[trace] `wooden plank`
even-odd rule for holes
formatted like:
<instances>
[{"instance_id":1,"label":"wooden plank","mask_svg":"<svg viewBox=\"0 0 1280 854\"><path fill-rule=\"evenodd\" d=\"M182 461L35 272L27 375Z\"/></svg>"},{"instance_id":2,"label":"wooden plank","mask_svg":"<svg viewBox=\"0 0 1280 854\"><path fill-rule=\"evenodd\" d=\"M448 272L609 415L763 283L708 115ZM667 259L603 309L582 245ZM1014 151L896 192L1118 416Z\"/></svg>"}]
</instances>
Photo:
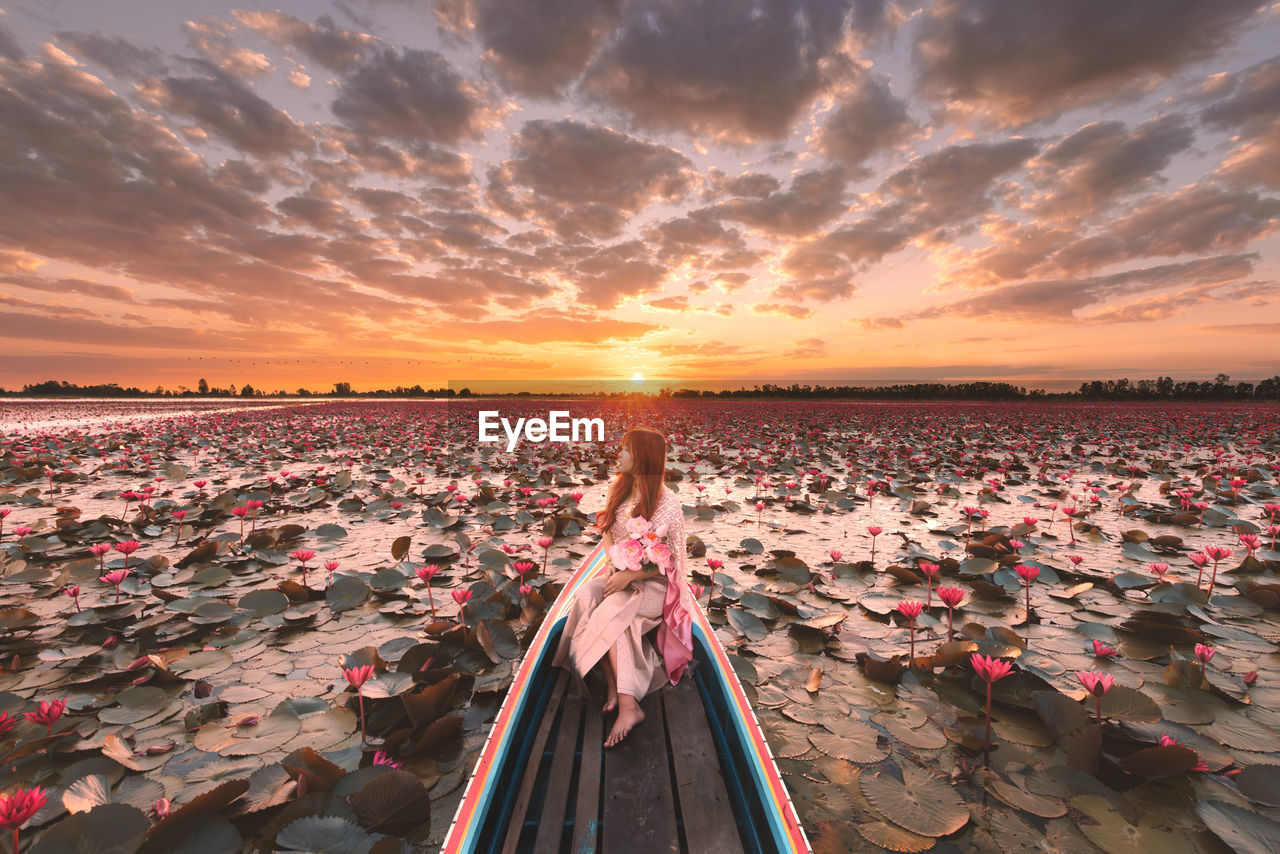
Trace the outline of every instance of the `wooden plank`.
<instances>
[{"instance_id":1,"label":"wooden plank","mask_svg":"<svg viewBox=\"0 0 1280 854\"><path fill-rule=\"evenodd\" d=\"M557 667L560 672L535 735L527 766L516 799L502 850L504 854L514 854L518 845L542 758L552 725L564 696L568 678L568 671Z\"/></svg>"},{"instance_id":2,"label":"wooden plank","mask_svg":"<svg viewBox=\"0 0 1280 854\"><path fill-rule=\"evenodd\" d=\"M559 851L566 815L566 810L576 757L577 742L582 720L582 699L577 696L568 696L563 704L559 728L554 745L545 794L539 817L534 851L541 852Z\"/></svg>"},{"instance_id":3,"label":"wooden plank","mask_svg":"<svg viewBox=\"0 0 1280 854\"><path fill-rule=\"evenodd\" d=\"M660 691L651 694L640 703L646 717L617 745L604 751L604 813L601 849L609 854L676 852L679 848Z\"/></svg>"},{"instance_id":4,"label":"wooden plank","mask_svg":"<svg viewBox=\"0 0 1280 854\"><path fill-rule=\"evenodd\" d=\"M744 851L713 738L701 698L691 679L682 679L678 685L664 687L664 706L676 784L676 798L680 807L688 850L700 854L740 854Z\"/></svg>"},{"instance_id":5,"label":"wooden plank","mask_svg":"<svg viewBox=\"0 0 1280 854\"><path fill-rule=\"evenodd\" d=\"M593 854L597 851L600 826L600 789L603 736L603 716L598 701L593 697L586 702L583 743L579 765L579 778L574 821L574 830L571 851L575 854Z\"/></svg>"}]
</instances>

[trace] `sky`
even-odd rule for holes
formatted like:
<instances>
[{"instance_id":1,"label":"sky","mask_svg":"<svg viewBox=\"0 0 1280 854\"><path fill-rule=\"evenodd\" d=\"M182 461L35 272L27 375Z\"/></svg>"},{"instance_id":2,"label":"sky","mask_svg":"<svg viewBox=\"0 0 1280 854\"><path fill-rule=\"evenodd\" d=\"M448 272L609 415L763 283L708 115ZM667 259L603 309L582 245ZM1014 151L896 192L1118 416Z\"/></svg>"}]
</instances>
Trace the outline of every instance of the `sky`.
<instances>
[{"instance_id":1,"label":"sky","mask_svg":"<svg viewBox=\"0 0 1280 854\"><path fill-rule=\"evenodd\" d=\"M486 380L538 383L606 379L714 383L1009 380L1051 390L1109 376L1260 379L1280 372L1280 3L1188 0L947 0L943 2L686 0L410 0L285 2L264 6L169 0L0 0L0 387L52 379L172 388L250 383L260 389L466 385Z\"/></svg>"}]
</instances>

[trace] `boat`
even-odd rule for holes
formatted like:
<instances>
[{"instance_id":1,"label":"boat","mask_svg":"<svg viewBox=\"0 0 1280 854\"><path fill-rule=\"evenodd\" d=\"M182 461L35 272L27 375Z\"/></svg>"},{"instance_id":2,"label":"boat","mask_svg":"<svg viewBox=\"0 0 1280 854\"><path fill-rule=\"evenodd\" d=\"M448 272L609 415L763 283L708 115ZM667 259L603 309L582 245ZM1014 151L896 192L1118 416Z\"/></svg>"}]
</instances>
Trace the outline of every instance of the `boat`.
<instances>
[{"instance_id":1,"label":"boat","mask_svg":"<svg viewBox=\"0 0 1280 854\"><path fill-rule=\"evenodd\" d=\"M645 717L620 744L605 751L601 700L574 696L568 671L551 664L576 590L608 567L602 544L597 544L559 594L523 657L469 779L441 849L444 854L497 854L570 852L574 854L636 852L693 852L699 854L813 852L744 690L702 607L696 607L692 627L694 658L678 685L667 684L641 701Z\"/></svg>"}]
</instances>

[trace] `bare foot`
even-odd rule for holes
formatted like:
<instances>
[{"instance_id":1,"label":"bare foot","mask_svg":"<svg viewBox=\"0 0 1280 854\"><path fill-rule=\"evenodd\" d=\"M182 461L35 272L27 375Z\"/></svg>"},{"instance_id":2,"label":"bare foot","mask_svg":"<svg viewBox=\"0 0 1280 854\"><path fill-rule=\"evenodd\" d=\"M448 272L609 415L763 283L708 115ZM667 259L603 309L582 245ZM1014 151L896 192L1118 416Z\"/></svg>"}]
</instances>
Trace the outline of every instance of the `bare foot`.
<instances>
[{"instance_id":1,"label":"bare foot","mask_svg":"<svg viewBox=\"0 0 1280 854\"><path fill-rule=\"evenodd\" d=\"M606 703L602 706L602 713L609 713L615 710L618 705L618 695L616 690L610 689Z\"/></svg>"},{"instance_id":2,"label":"bare foot","mask_svg":"<svg viewBox=\"0 0 1280 854\"><path fill-rule=\"evenodd\" d=\"M629 702L620 702L618 715L612 728L604 743L604 747L612 747L621 741L635 725L639 724L644 718L644 714L634 699L628 695Z\"/></svg>"}]
</instances>

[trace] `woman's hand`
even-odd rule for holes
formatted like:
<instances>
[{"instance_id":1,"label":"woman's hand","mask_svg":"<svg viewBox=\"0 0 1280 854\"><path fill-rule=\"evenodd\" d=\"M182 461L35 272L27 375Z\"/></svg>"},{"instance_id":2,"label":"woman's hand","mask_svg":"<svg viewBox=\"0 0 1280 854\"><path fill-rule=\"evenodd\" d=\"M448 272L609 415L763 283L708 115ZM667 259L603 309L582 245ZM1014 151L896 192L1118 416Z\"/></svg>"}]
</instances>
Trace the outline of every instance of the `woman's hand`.
<instances>
[{"instance_id":1,"label":"woman's hand","mask_svg":"<svg viewBox=\"0 0 1280 854\"><path fill-rule=\"evenodd\" d=\"M620 570L616 569L607 577L603 595L608 596L623 590L627 586L643 574L633 570Z\"/></svg>"}]
</instances>

